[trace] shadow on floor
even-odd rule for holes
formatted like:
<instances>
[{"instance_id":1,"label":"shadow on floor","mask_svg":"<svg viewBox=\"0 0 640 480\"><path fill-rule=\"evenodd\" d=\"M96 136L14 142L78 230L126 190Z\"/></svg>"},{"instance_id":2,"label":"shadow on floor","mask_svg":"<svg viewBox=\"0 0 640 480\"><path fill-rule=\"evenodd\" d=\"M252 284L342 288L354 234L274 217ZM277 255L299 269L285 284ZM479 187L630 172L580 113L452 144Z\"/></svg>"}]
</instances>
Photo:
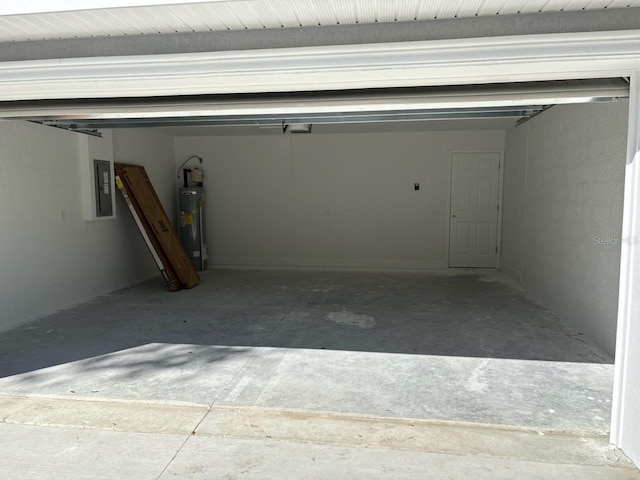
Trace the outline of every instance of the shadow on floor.
<instances>
[{"instance_id":1,"label":"shadow on floor","mask_svg":"<svg viewBox=\"0 0 640 480\"><path fill-rule=\"evenodd\" d=\"M612 363L611 357L578 332L563 324L558 318L497 276L333 272L271 271L203 271L202 284L194 289L171 293L157 280L119 291L0 334L0 378L76 361L94 359L91 368L100 371L100 364L110 353L150 345L161 349L163 345L186 346L186 350L167 350L156 355L156 367L163 368L194 361L193 345L216 346L216 351L202 350L198 362L206 366L246 352L248 347L273 347L495 358L593 363ZM122 365L135 375L136 365Z\"/></svg>"}]
</instances>

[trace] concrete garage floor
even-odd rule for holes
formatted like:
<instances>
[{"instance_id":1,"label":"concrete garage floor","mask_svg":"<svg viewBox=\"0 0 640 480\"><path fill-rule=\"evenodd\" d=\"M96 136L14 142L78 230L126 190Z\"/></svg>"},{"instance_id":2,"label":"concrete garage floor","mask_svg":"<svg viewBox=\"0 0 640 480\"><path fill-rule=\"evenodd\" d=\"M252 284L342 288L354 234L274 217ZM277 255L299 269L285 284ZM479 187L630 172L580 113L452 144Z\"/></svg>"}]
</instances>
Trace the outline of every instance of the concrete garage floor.
<instances>
[{"instance_id":1,"label":"concrete garage floor","mask_svg":"<svg viewBox=\"0 0 640 480\"><path fill-rule=\"evenodd\" d=\"M272 477L413 478L426 475L435 478L466 478L484 471L487 478L537 478L640 478L623 454L607 446L613 371L612 359L580 333L568 327L498 275L372 273L281 271L209 271L202 274L202 284L193 290L170 293L156 280L130 288L0 334L0 471L12 472L7 478L37 478L42 464L58 478L267 478Z\"/></svg>"}]
</instances>

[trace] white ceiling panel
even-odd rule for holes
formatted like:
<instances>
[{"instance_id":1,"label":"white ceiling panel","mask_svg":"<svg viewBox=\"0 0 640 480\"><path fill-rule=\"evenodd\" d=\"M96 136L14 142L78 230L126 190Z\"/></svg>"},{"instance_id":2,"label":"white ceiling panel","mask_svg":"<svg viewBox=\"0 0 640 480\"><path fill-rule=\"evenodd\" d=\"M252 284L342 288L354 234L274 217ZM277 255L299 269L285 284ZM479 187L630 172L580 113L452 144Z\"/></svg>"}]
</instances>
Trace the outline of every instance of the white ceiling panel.
<instances>
[{"instance_id":1,"label":"white ceiling panel","mask_svg":"<svg viewBox=\"0 0 640 480\"><path fill-rule=\"evenodd\" d=\"M108 11L101 11L97 12L89 11L88 12L68 13L74 15L75 21L82 22L89 25L88 30L90 32L90 36L118 36L126 34L133 34L132 28Z\"/></svg>"},{"instance_id":2,"label":"white ceiling panel","mask_svg":"<svg viewBox=\"0 0 640 480\"><path fill-rule=\"evenodd\" d=\"M365 23L365 24L503 15L525 13L594 10L617 8L640 7L640 0L413 0L218 0L206 2L194 0L191 4L184 0L167 1L153 0L117 2L104 0L101 5L135 5L122 7L99 8L94 5L85 9L16 14L16 12L37 10L16 8L0 10L0 42L12 41L128 35L166 34L180 32L196 32L274 28Z\"/></svg>"},{"instance_id":3,"label":"white ceiling panel","mask_svg":"<svg viewBox=\"0 0 640 480\"><path fill-rule=\"evenodd\" d=\"M485 15L494 15L498 14L503 15L509 15L521 13L533 13L540 12L548 2L550 0L515 0L507 2L500 0L489 0L485 7L481 7L478 12L478 16Z\"/></svg>"},{"instance_id":4,"label":"white ceiling panel","mask_svg":"<svg viewBox=\"0 0 640 480\"><path fill-rule=\"evenodd\" d=\"M354 23L363 23L368 24L376 22L377 16L376 10L369 5L376 0L356 0L353 2L339 2L334 0L332 3L337 4L341 4L343 10L353 12ZM341 13L341 11L337 9L341 6L336 4L336 12Z\"/></svg>"},{"instance_id":5,"label":"white ceiling panel","mask_svg":"<svg viewBox=\"0 0 640 480\"><path fill-rule=\"evenodd\" d=\"M391 22L395 20L397 2L391 1L386 2L382 2L378 3L377 8L377 18L379 22ZM402 3L408 3L407 1Z\"/></svg>"},{"instance_id":6,"label":"white ceiling panel","mask_svg":"<svg viewBox=\"0 0 640 480\"><path fill-rule=\"evenodd\" d=\"M370 6L375 3L375 0L351 1L329 0L326 5L327 9L331 11L334 19L333 24L345 24L368 23L374 23L376 15L375 9ZM369 14L370 21L364 22L362 15Z\"/></svg>"},{"instance_id":7,"label":"white ceiling panel","mask_svg":"<svg viewBox=\"0 0 640 480\"><path fill-rule=\"evenodd\" d=\"M105 25L100 16L78 15L73 12L66 12L66 19L77 28L81 29L82 33L81 36L85 37L98 36L104 36L108 35L111 29L111 25Z\"/></svg>"},{"instance_id":8,"label":"white ceiling panel","mask_svg":"<svg viewBox=\"0 0 640 480\"><path fill-rule=\"evenodd\" d=\"M608 7L609 8L624 8L629 6L630 2L627 0L615 0L611 1Z\"/></svg>"},{"instance_id":9,"label":"white ceiling panel","mask_svg":"<svg viewBox=\"0 0 640 480\"><path fill-rule=\"evenodd\" d=\"M219 13L219 10L212 5L208 4L200 6L203 8L195 9L187 7L190 16L196 16L202 19L209 27L209 31L215 31L230 30L229 26L223 21L222 17ZM173 8L178 12L182 12L184 10L180 5ZM196 31L207 31L206 29Z\"/></svg>"},{"instance_id":10,"label":"white ceiling panel","mask_svg":"<svg viewBox=\"0 0 640 480\"><path fill-rule=\"evenodd\" d=\"M299 1L279 0L265 0L259 2L259 5L254 5L255 8L260 8L261 11L267 10L276 15L279 20L281 27L293 27L302 26L303 19L298 5ZM314 23L309 20L310 24Z\"/></svg>"},{"instance_id":11,"label":"white ceiling panel","mask_svg":"<svg viewBox=\"0 0 640 480\"><path fill-rule=\"evenodd\" d=\"M200 17L194 13L191 9L182 9L175 7L171 6L166 8L175 18L179 18L183 22L187 29L193 32L198 31L208 31L213 30L209 23L207 23L205 18Z\"/></svg>"},{"instance_id":12,"label":"white ceiling panel","mask_svg":"<svg viewBox=\"0 0 640 480\"><path fill-rule=\"evenodd\" d=\"M445 8L450 7L452 2L450 2L447 0L436 0L432 1L426 2L421 2L417 19L420 20L434 19L439 18L443 18L443 12Z\"/></svg>"},{"instance_id":13,"label":"white ceiling panel","mask_svg":"<svg viewBox=\"0 0 640 480\"><path fill-rule=\"evenodd\" d=\"M475 16L479 12L482 7L482 2L478 2L475 0L461 0L457 2L451 2L456 6L450 10L454 18L466 18ZM450 16L450 13L447 14Z\"/></svg>"},{"instance_id":14,"label":"white ceiling panel","mask_svg":"<svg viewBox=\"0 0 640 480\"><path fill-rule=\"evenodd\" d=\"M92 0L88 2L85 0L28 0L26 1L4 1L0 2L0 15L12 15L41 13L64 12L84 10L99 10L113 8L168 5L202 3L209 3L217 1L230 1L228 0Z\"/></svg>"},{"instance_id":15,"label":"white ceiling panel","mask_svg":"<svg viewBox=\"0 0 640 480\"><path fill-rule=\"evenodd\" d=\"M269 29L272 28L282 28L283 23L277 11L275 11L272 9L261 9L259 5L248 5L247 8L251 9L257 17L261 19L261 27Z\"/></svg>"},{"instance_id":16,"label":"white ceiling panel","mask_svg":"<svg viewBox=\"0 0 640 480\"><path fill-rule=\"evenodd\" d=\"M235 19L235 25L240 25L242 29L260 29L265 28L265 24L262 13L254 8L255 7L250 4L230 2L228 3L222 3L220 7L227 10L230 15L229 23L232 23L231 18Z\"/></svg>"}]
</instances>

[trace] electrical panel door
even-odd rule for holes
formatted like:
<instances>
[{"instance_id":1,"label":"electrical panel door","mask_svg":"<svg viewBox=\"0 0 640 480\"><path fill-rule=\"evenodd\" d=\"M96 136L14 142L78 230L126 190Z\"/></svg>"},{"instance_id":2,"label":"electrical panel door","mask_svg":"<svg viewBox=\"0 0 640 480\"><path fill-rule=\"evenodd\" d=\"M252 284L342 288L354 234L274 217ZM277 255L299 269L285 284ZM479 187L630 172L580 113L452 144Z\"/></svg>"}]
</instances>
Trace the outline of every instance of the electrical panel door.
<instances>
[{"instance_id":1,"label":"electrical panel door","mask_svg":"<svg viewBox=\"0 0 640 480\"><path fill-rule=\"evenodd\" d=\"M96 217L107 217L113 215L112 196L112 182L110 162L102 160L94 160L95 181L96 203Z\"/></svg>"}]
</instances>

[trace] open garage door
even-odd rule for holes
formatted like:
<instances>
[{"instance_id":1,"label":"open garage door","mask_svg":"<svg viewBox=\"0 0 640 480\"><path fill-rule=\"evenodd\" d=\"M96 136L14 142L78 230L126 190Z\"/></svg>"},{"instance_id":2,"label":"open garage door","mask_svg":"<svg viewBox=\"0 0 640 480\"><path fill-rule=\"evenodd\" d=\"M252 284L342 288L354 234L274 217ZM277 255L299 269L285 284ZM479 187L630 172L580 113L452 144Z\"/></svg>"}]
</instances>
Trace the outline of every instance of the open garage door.
<instances>
[{"instance_id":1,"label":"open garage door","mask_svg":"<svg viewBox=\"0 0 640 480\"><path fill-rule=\"evenodd\" d=\"M249 125L265 127L276 127L294 124L321 124L459 119L512 118L516 121L528 118L555 104L580 103L610 101L628 97L629 87L627 80L616 78L568 81L535 82L454 87L437 87L361 90L338 93L332 92L226 95L213 95L116 99L45 100L0 102L0 119L28 119L59 127L75 130L128 127L189 126L230 126Z\"/></svg>"}]
</instances>

